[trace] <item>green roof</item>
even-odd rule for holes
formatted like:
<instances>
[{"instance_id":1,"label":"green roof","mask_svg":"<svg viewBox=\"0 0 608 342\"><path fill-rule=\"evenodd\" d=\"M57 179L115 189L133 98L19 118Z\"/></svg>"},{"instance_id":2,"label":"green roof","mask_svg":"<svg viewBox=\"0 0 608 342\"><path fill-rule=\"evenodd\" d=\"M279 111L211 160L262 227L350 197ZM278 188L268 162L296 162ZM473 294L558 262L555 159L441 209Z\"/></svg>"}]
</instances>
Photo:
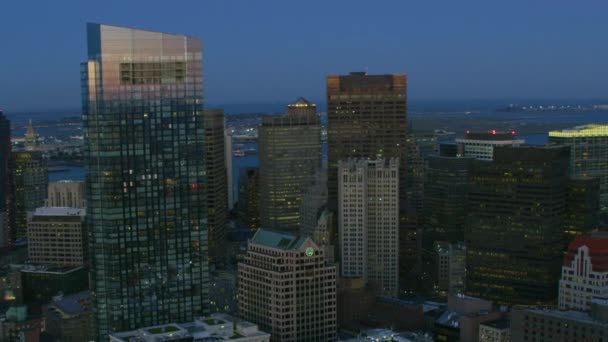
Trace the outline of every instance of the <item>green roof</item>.
<instances>
[{"instance_id":1,"label":"green roof","mask_svg":"<svg viewBox=\"0 0 608 342\"><path fill-rule=\"evenodd\" d=\"M269 247L287 250L292 249L299 249L306 240L306 238L283 232L280 232L259 228L255 234L252 238L251 242L257 244L263 245Z\"/></svg>"}]
</instances>

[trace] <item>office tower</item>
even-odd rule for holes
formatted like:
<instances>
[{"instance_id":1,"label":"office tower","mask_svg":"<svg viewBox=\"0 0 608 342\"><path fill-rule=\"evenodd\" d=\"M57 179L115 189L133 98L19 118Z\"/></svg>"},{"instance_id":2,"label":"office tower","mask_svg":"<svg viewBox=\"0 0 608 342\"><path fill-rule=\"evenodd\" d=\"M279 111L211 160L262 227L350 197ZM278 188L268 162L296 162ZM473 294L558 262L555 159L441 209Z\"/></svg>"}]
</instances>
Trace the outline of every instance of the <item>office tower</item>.
<instances>
[{"instance_id":1,"label":"office tower","mask_svg":"<svg viewBox=\"0 0 608 342\"><path fill-rule=\"evenodd\" d=\"M608 212L608 125L592 124L594 125L585 125L559 131L553 131L549 132L549 143L564 145L570 146L570 171L572 175L596 177L600 180L600 207L603 212Z\"/></svg>"},{"instance_id":2,"label":"office tower","mask_svg":"<svg viewBox=\"0 0 608 342\"><path fill-rule=\"evenodd\" d=\"M239 221L253 232L260 227L260 204L259 181L259 168L249 167L251 168L241 168L238 181L238 212L237 214Z\"/></svg>"},{"instance_id":3,"label":"office tower","mask_svg":"<svg viewBox=\"0 0 608 342\"><path fill-rule=\"evenodd\" d=\"M443 241L437 241L434 246L435 255L434 276L434 285L437 290L452 295L464 294L465 287L466 265L466 246L462 243L450 243Z\"/></svg>"},{"instance_id":4,"label":"office tower","mask_svg":"<svg viewBox=\"0 0 608 342\"><path fill-rule=\"evenodd\" d=\"M204 119L205 137L205 162L207 182L207 191L206 196L207 202L208 242L210 263L222 263L225 255L226 226L228 219L228 184L226 166L224 126L224 114L223 110L205 110Z\"/></svg>"},{"instance_id":5,"label":"office tower","mask_svg":"<svg viewBox=\"0 0 608 342\"><path fill-rule=\"evenodd\" d=\"M29 260L34 263L45 264L50 264L62 266L81 266L85 264L87 237L83 224L85 217L85 209L61 207L41 207L36 210L28 221L28 232L27 230Z\"/></svg>"},{"instance_id":6,"label":"office tower","mask_svg":"<svg viewBox=\"0 0 608 342\"><path fill-rule=\"evenodd\" d=\"M511 321L511 341L549 341L556 342L579 341L590 341L597 342L604 341L608 335L608 300L597 298L592 300L591 309L589 312L582 312L571 310L562 310L543 308L521 308L513 310Z\"/></svg>"},{"instance_id":7,"label":"office tower","mask_svg":"<svg viewBox=\"0 0 608 342\"><path fill-rule=\"evenodd\" d=\"M13 214L11 211L13 204L13 184L10 170L11 150L11 139L10 122L0 109L0 248L4 248L12 245L15 237L11 226L9 216Z\"/></svg>"},{"instance_id":8,"label":"office tower","mask_svg":"<svg viewBox=\"0 0 608 342\"><path fill-rule=\"evenodd\" d=\"M321 131L320 120L315 111L315 105L299 103L306 100L302 100L288 106L288 112L286 116L274 117L264 117L258 131L259 140L260 204L260 217L262 227L297 233L299 225L299 211L305 186L309 185L314 178L315 173L321 164Z\"/></svg>"},{"instance_id":9,"label":"office tower","mask_svg":"<svg viewBox=\"0 0 608 342\"><path fill-rule=\"evenodd\" d=\"M468 177L473 159L436 156L429 156L424 185L424 207L423 211L424 221L423 247L428 250L436 241L444 241L452 243L464 241L464 229L469 208L467 203L468 183Z\"/></svg>"},{"instance_id":10,"label":"office tower","mask_svg":"<svg viewBox=\"0 0 608 342\"><path fill-rule=\"evenodd\" d=\"M582 176L571 176L567 185L566 210L564 222L564 231L565 245L568 245L578 235L587 233L598 227L599 222L600 204L600 180L597 178Z\"/></svg>"},{"instance_id":11,"label":"office tower","mask_svg":"<svg viewBox=\"0 0 608 342\"><path fill-rule=\"evenodd\" d=\"M493 160L493 152L495 147L500 146L518 146L524 144L524 140L517 139L514 131L510 132L501 132L494 130L487 132L475 132L467 131L465 137L455 139L458 149L458 155L460 156L471 157L480 160L489 161Z\"/></svg>"},{"instance_id":12,"label":"office tower","mask_svg":"<svg viewBox=\"0 0 608 342\"><path fill-rule=\"evenodd\" d=\"M406 193L407 203L409 207L408 210L417 213L421 213L423 209L424 181L427 161L423 156L417 141L410 133L407 138L407 154L406 177L405 176L406 185L405 189Z\"/></svg>"},{"instance_id":13,"label":"office tower","mask_svg":"<svg viewBox=\"0 0 608 342\"><path fill-rule=\"evenodd\" d=\"M13 210L12 221L11 225L15 231L15 238L20 239L26 237L27 231L27 223L28 217L32 215L35 209L42 206L47 198L48 186L48 170L46 161L44 160L40 151L20 151L13 154L11 170L14 181L14 193Z\"/></svg>"},{"instance_id":14,"label":"office tower","mask_svg":"<svg viewBox=\"0 0 608 342\"><path fill-rule=\"evenodd\" d=\"M70 295L61 295L55 296L51 302L43 307L42 314L44 318L45 328L46 333L62 341L95 341L95 325L93 299L90 291L84 291Z\"/></svg>"},{"instance_id":15,"label":"office tower","mask_svg":"<svg viewBox=\"0 0 608 342\"><path fill-rule=\"evenodd\" d=\"M228 210L231 211L233 210L235 202L234 193L233 160L232 136L229 129L225 129L224 134L224 141L225 160L227 175L228 204Z\"/></svg>"},{"instance_id":16,"label":"office tower","mask_svg":"<svg viewBox=\"0 0 608 342\"><path fill-rule=\"evenodd\" d=\"M208 293L208 268L207 245L204 121L202 90L202 44L199 38L99 24L88 24L88 61L82 65L83 95L83 124L85 136L84 154L87 171L86 195L87 205L86 225L90 235L89 243L92 260L92 289L95 294L96 318L99 339L106 339L109 332L125 330L177 321L188 321L206 312Z\"/></svg>"},{"instance_id":17,"label":"office tower","mask_svg":"<svg viewBox=\"0 0 608 342\"><path fill-rule=\"evenodd\" d=\"M258 325L263 329L271 333L273 341L335 341L337 329L336 314L336 267L327 263L324 253L309 237L303 237L283 232L277 232L264 229L259 229L250 241L244 261L238 264L238 302L241 317Z\"/></svg>"},{"instance_id":18,"label":"office tower","mask_svg":"<svg viewBox=\"0 0 608 342\"><path fill-rule=\"evenodd\" d=\"M26 151L34 151L38 150L39 144L38 135L35 131L33 127L32 120L30 119L26 130L25 137L25 147Z\"/></svg>"},{"instance_id":19,"label":"office tower","mask_svg":"<svg viewBox=\"0 0 608 342\"><path fill-rule=\"evenodd\" d=\"M375 160L351 159L338 162L338 215L341 269L341 277L356 278L361 278L379 289L383 295L396 296L399 289L399 158L386 159L380 158Z\"/></svg>"},{"instance_id":20,"label":"office tower","mask_svg":"<svg viewBox=\"0 0 608 342\"><path fill-rule=\"evenodd\" d=\"M401 235L404 240L403 251L408 251L401 260L401 269L410 269L415 261L416 241L416 229L406 230L405 208L408 206L405 200L406 172L406 74L368 75L363 72L353 72L348 75L334 76L327 76L327 119L328 141L328 208L335 213L338 211L338 161L350 158L399 158L400 162L399 180L400 192ZM338 239L338 233L334 232L332 238L335 243Z\"/></svg>"},{"instance_id":21,"label":"office tower","mask_svg":"<svg viewBox=\"0 0 608 342\"><path fill-rule=\"evenodd\" d=\"M561 277L559 284L559 308L563 310L571 309L585 311L589 310L591 305L591 301L593 297L601 297L608 298L608 233L604 232L594 232L589 234L576 237L574 241L570 244L564 258Z\"/></svg>"},{"instance_id":22,"label":"office tower","mask_svg":"<svg viewBox=\"0 0 608 342\"><path fill-rule=\"evenodd\" d=\"M321 213L327 207L327 169L320 168L317 171L312 182L305 186L302 202L301 201L299 220L300 234L304 236L311 236L318 224L319 217ZM315 242L320 243L316 239Z\"/></svg>"},{"instance_id":23,"label":"office tower","mask_svg":"<svg viewBox=\"0 0 608 342\"><path fill-rule=\"evenodd\" d=\"M85 195L84 191L85 185L83 181L65 180L61 180L63 181L49 182L48 189L48 197L45 203L45 206L50 207L59 207L82 208L86 207Z\"/></svg>"},{"instance_id":24,"label":"office tower","mask_svg":"<svg viewBox=\"0 0 608 342\"><path fill-rule=\"evenodd\" d=\"M475 161L472 166L469 179L469 214L465 228L465 238L467 245L467 268L466 293L472 296L493 300L499 303L530 305L552 303L557 297L557 282L559 278L562 254L565 247L563 241L563 218L565 210L568 177L567 168L570 153L568 147L544 147L523 146L519 147L495 147L493 162Z\"/></svg>"}]
</instances>

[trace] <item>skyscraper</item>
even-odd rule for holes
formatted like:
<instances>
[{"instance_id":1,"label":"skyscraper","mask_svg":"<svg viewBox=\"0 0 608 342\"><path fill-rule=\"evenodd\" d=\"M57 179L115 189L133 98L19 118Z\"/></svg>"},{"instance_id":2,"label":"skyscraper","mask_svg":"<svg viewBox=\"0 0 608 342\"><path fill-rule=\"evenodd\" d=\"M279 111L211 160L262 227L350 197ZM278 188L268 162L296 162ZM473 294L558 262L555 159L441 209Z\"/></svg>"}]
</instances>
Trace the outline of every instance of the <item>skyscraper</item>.
<instances>
[{"instance_id":1,"label":"skyscraper","mask_svg":"<svg viewBox=\"0 0 608 342\"><path fill-rule=\"evenodd\" d=\"M83 94L83 115L85 142L84 153L87 172L87 226L90 236L92 290L95 294L98 336L103 339L110 332L166 323L190 321L206 311L208 294L207 228L206 223L204 117L202 91L202 44L199 38L99 24L87 24L88 61L82 65Z\"/></svg>"},{"instance_id":2,"label":"skyscraper","mask_svg":"<svg viewBox=\"0 0 608 342\"><path fill-rule=\"evenodd\" d=\"M232 137L231 133L229 129L225 129L224 134L224 145L225 159L227 178L228 204L228 208L230 212L234 208L235 200L234 195L233 172L233 156Z\"/></svg>"},{"instance_id":3,"label":"skyscraper","mask_svg":"<svg viewBox=\"0 0 608 342\"><path fill-rule=\"evenodd\" d=\"M564 249L563 228L568 180L567 167L570 153L568 148L561 146L544 147L523 146L519 147L494 147L494 161L474 161L469 178L469 212L465 232L465 239L467 243L467 255L466 294L507 304L545 304L554 302L557 297L557 282L559 278L562 254Z\"/></svg>"},{"instance_id":4,"label":"skyscraper","mask_svg":"<svg viewBox=\"0 0 608 342\"><path fill-rule=\"evenodd\" d=\"M608 212L608 125L585 125L559 131L553 131L549 132L549 142L554 144L567 145L571 147L570 152L570 163L569 167L572 175L594 177L600 179L600 207L603 213Z\"/></svg>"},{"instance_id":5,"label":"skyscraper","mask_svg":"<svg viewBox=\"0 0 608 342\"><path fill-rule=\"evenodd\" d=\"M39 142L38 139L38 135L35 131L33 127L32 120L30 119L26 130L25 137L25 147L26 151L34 151L38 149Z\"/></svg>"},{"instance_id":6,"label":"skyscraper","mask_svg":"<svg viewBox=\"0 0 608 342\"><path fill-rule=\"evenodd\" d=\"M347 75L332 75L327 77L327 119L328 141L328 206L331 211L338 212L338 162L350 158L399 158L400 176L399 184L400 188L399 195L402 236L408 245L403 247L410 252L403 255L401 268L410 268L413 264L415 252L415 230L410 229L406 231L406 227L404 214L407 204L405 200L406 154L407 149L406 128L406 74L368 75L363 72L354 72ZM333 238L334 242L338 240L338 234L334 231Z\"/></svg>"},{"instance_id":7,"label":"skyscraper","mask_svg":"<svg viewBox=\"0 0 608 342\"><path fill-rule=\"evenodd\" d=\"M260 205L259 182L259 168L249 167L251 168L241 168L240 171L238 183L238 210L237 214L239 221L253 232L260 227Z\"/></svg>"},{"instance_id":8,"label":"skyscraper","mask_svg":"<svg viewBox=\"0 0 608 342\"><path fill-rule=\"evenodd\" d=\"M225 143L224 114L223 110L205 110L204 120L205 134L205 162L207 182L207 208L209 256L212 263L222 262L225 252L226 226L228 219L228 184L226 166Z\"/></svg>"},{"instance_id":9,"label":"skyscraper","mask_svg":"<svg viewBox=\"0 0 608 342\"><path fill-rule=\"evenodd\" d=\"M13 193L13 187L10 169L11 151L11 139L10 122L0 109L0 248L6 247L11 245L14 239L14 231L11 229L9 216L13 214L10 209L12 209Z\"/></svg>"},{"instance_id":10,"label":"skyscraper","mask_svg":"<svg viewBox=\"0 0 608 342\"><path fill-rule=\"evenodd\" d=\"M15 232L15 239L27 237L27 223L28 217L32 215L36 208L44 206L48 190L48 169L46 161L44 160L40 151L31 150L33 151L25 151L13 152L11 171L14 182L14 194L12 222L11 225Z\"/></svg>"},{"instance_id":11,"label":"skyscraper","mask_svg":"<svg viewBox=\"0 0 608 342\"><path fill-rule=\"evenodd\" d=\"M51 207L62 207L81 208L85 208L86 204L84 190L85 185L83 181L63 180L64 181L50 182L48 186L48 197L44 206Z\"/></svg>"},{"instance_id":12,"label":"skyscraper","mask_svg":"<svg viewBox=\"0 0 608 342\"><path fill-rule=\"evenodd\" d=\"M300 98L296 103L288 105L287 116L273 117L265 117L258 131L259 136L260 180L260 218L262 227L297 233L299 225L299 212L305 186L309 185L314 178L315 173L321 164L321 131L320 120L316 113L316 106Z\"/></svg>"},{"instance_id":13,"label":"skyscraper","mask_svg":"<svg viewBox=\"0 0 608 342\"><path fill-rule=\"evenodd\" d=\"M338 215L341 270L342 277L351 278L362 278L381 291L382 295L397 296L399 287L399 158L392 158L388 160L380 158L375 160L353 159L342 161L338 164L338 178L339 182L338 199Z\"/></svg>"},{"instance_id":14,"label":"skyscraper","mask_svg":"<svg viewBox=\"0 0 608 342\"><path fill-rule=\"evenodd\" d=\"M263 329L271 332L272 341L335 341L337 329L336 304L336 266L328 264L323 250L310 238L298 236L283 232L274 232L263 228L258 230L249 242L244 261L238 264L238 294L239 310L242 318L257 324Z\"/></svg>"}]
</instances>

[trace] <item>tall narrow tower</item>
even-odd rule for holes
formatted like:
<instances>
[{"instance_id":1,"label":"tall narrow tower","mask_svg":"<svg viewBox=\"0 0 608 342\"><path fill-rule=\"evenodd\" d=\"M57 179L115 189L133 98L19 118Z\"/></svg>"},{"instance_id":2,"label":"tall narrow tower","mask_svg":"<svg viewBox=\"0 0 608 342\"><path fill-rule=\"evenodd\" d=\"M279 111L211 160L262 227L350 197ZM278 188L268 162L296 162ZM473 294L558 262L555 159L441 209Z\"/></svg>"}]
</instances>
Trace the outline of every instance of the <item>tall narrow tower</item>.
<instances>
[{"instance_id":1,"label":"tall narrow tower","mask_svg":"<svg viewBox=\"0 0 608 342\"><path fill-rule=\"evenodd\" d=\"M87 223L92 261L92 285L95 297L98 333L100 339L106 339L108 333L173 322L189 322L206 311L208 294L208 273L204 149L204 120L202 90L202 44L199 38L99 24L88 24L88 61L82 65L83 96L83 116L85 140L85 162L87 170Z\"/></svg>"}]
</instances>

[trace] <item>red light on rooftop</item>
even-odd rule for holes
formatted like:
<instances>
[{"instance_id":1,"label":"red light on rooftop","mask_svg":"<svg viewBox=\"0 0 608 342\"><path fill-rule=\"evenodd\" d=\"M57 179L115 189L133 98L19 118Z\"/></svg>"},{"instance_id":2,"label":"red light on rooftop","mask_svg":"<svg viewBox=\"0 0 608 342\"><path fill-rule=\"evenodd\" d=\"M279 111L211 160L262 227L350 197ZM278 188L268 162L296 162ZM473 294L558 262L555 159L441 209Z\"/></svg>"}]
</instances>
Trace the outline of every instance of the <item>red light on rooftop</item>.
<instances>
[{"instance_id":1,"label":"red light on rooftop","mask_svg":"<svg viewBox=\"0 0 608 342\"><path fill-rule=\"evenodd\" d=\"M492 130L492 134L495 135L496 134L496 130Z\"/></svg>"},{"instance_id":2,"label":"red light on rooftop","mask_svg":"<svg viewBox=\"0 0 608 342\"><path fill-rule=\"evenodd\" d=\"M466 134L470 134L470 130L468 130L467 129Z\"/></svg>"},{"instance_id":3,"label":"red light on rooftop","mask_svg":"<svg viewBox=\"0 0 608 342\"><path fill-rule=\"evenodd\" d=\"M516 131L514 129L511 133L512 135L516 135Z\"/></svg>"}]
</instances>

